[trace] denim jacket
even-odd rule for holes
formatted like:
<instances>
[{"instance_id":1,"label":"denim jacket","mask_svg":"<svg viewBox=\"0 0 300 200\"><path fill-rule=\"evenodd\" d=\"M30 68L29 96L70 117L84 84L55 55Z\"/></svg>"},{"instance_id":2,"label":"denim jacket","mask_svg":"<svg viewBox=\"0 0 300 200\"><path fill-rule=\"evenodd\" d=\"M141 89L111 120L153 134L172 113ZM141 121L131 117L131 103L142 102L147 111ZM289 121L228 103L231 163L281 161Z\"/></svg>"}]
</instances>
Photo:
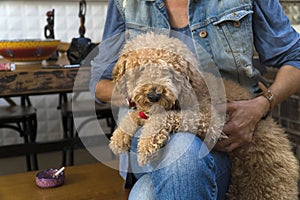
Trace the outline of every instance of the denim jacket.
<instances>
[{"instance_id":1,"label":"denim jacket","mask_svg":"<svg viewBox=\"0 0 300 200\"><path fill-rule=\"evenodd\" d=\"M189 4L189 26L197 57L200 59L204 48L211 56L218 67L222 75L226 75L244 85L253 86L257 81L259 71L252 67L253 47L252 16L252 4L251 0L242 1L238 0L223 1L217 0L200 0L197 2L191 1ZM145 32L154 27L156 28L170 30L171 28L169 24L164 2L160 0L140 0L136 1L128 0L116 0L116 4L125 20L127 32L126 34L127 38L133 37L141 32Z\"/></svg>"},{"instance_id":2,"label":"denim jacket","mask_svg":"<svg viewBox=\"0 0 300 200\"><path fill-rule=\"evenodd\" d=\"M284 14L278 0L197 0L189 0L189 32L196 55L201 60L203 49L208 53L210 57L216 64L221 74L236 81L245 86L252 88L257 82L260 77L259 71L253 67L252 61L254 49L255 48L259 54L262 64L277 67L287 64L300 68L300 49L299 34L290 26L288 18ZM114 64L107 65L108 60L115 62L125 40L133 37L137 34L154 29L159 29L167 32L172 29L168 21L168 17L165 5L163 0L110 0L103 38L102 46L100 46L100 53L93 62L92 77L90 87L92 94L94 91L96 82L103 78L111 78L111 72ZM112 42L110 37L123 31L127 32Z\"/></svg>"}]
</instances>

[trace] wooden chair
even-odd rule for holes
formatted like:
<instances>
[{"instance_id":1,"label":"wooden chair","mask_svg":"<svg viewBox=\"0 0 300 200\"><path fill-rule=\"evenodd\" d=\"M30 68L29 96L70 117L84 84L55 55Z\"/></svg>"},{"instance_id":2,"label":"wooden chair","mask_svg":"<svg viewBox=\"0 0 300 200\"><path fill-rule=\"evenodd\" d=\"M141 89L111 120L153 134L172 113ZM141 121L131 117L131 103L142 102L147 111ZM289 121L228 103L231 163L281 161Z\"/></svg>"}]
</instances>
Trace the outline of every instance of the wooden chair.
<instances>
[{"instance_id":1,"label":"wooden chair","mask_svg":"<svg viewBox=\"0 0 300 200\"><path fill-rule=\"evenodd\" d=\"M77 100L76 97L71 100L73 101L68 101L67 94L60 94L60 100L59 107L61 110L61 114L63 129L63 135L64 139L78 138L78 133L83 126L92 120L95 120L95 114L97 119L97 120L106 119L107 124L110 128L110 133L107 134L107 137L110 137L115 127L115 123L112 112L110 104L100 104L91 99L87 100ZM63 153L62 165L65 166L74 164L74 156L73 149L66 149ZM98 54L98 47L95 47L89 54L82 63L82 67L90 67L90 63L93 58ZM79 117L83 117L88 118L81 122L80 128L78 126L76 131L75 129L74 122L74 116ZM80 94L80 92L72 91L77 94ZM68 164L67 161L67 155L69 155ZM86 91L80 91L83 92L88 92Z\"/></svg>"},{"instance_id":2,"label":"wooden chair","mask_svg":"<svg viewBox=\"0 0 300 200\"><path fill-rule=\"evenodd\" d=\"M37 115L36 110L31 104L29 97L25 96L21 98L21 105L16 105L14 102L7 98L7 101L11 104L7 106L0 106L0 129L11 129L19 133L20 137L24 137L24 143L26 144L35 142L37 133ZM26 156L27 170L29 171L38 169L38 165L37 158L36 154L27 154ZM22 152L10 152L10 156L14 156L22 155Z\"/></svg>"},{"instance_id":3,"label":"wooden chair","mask_svg":"<svg viewBox=\"0 0 300 200\"><path fill-rule=\"evenodd\" d=\"M114 130L115 126L115 123L110 105L106 104L99 104L91 100L77 100L79 101L67 102L62 104L60 110L61 108L61 113L63 128L63 138L65 139L78 138L78 134L82 127L90 121L95 120L95 115L97 120L106 119L107 124L110 128L110 133L107 134L108 139ZM70 165L74 165L74 155L73 148L69 149L63 150L63 154L62 165L65 166ZM74 123L74 116L77 117L86 117L76 129ZM91 105L95 104L95 110L91 109ZM69 158L67 163L67 157Z\"/></svg>"}]
</instances>

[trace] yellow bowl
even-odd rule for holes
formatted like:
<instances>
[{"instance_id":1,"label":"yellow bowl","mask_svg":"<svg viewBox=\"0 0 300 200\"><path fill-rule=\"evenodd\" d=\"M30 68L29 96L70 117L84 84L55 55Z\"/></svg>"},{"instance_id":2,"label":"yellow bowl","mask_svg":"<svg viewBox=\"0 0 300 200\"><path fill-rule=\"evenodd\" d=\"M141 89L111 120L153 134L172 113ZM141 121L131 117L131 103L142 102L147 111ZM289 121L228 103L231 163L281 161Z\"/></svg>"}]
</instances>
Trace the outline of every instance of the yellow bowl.
<instances>
[{"instance_id":1,"label":"yellow bowl","mask_svg":"<svg viewBox=\"0 0 300 200\"><path fill-rule=\"evenodd\" d=\"M41 61L49 58L55 51L60 43L60 40L50 39L24 39L20 40L0 40L0 55L6 59L12 62L19 63L30 63L41 62Z\"/></svg>"}]
</instances>

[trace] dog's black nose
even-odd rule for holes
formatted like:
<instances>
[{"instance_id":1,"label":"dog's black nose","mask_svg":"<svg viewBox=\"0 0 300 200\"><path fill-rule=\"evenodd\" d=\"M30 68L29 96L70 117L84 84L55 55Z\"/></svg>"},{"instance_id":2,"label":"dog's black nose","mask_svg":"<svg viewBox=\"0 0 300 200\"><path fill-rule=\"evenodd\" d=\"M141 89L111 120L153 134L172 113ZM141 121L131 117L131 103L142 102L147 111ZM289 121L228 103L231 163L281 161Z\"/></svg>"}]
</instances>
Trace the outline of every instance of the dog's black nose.
<instances>
[{"instance_id":1,"label":"dog's black nose","mask_svg":"<svg viewBox=\"0 0 300 200\"><path fill-rule=\"evenodd\" d=\"M158 102L160 100L161 96L161 94L156 93L155 90L151 91L147 96L147 98L148 98L150 102Z\"/></svg>"}]
</instances>

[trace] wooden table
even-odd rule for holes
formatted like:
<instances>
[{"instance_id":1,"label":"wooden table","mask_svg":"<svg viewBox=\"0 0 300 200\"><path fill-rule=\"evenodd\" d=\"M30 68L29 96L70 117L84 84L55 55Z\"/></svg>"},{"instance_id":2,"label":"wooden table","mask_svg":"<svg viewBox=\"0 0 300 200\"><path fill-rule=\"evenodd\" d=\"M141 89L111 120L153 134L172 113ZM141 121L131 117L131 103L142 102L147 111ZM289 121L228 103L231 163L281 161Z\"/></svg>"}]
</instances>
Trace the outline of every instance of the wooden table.
<instances>
[{"instance_id":1,"label":"wooden table","mask_svg":"<svg viewBox=\"0 0 300 200\"><path fill-rule=\"evenodd\" d=\"M68 64L68 62L65 57L60 59L56 62L44 62L40 64L35 64L17 65L15 71L0 71L0 97L9 97L25 95L37 95L57 93L63 93L72 92L75 80L76 80L76 89L81 90L87 90L89 85L90 77L90 67L81 66L80 68L66 68L62 67L50 68L44 68L47 66L64 65Z\"/></svg>"},{"instance_id":2,"label":"wooden table","mask_svg":"<svg viewBox=\"0 0 300 200\"><path fill-rule=\"evenodd\" d=\"M127 199L129 191L123 188L124 181L120 176L118 171L99 163L95 164L83 165L68 167L65 168L66 177L64 185L56 188L40 189L35 183L35 176L38 171L10 175L0 176L0 199L3 200L123 200Z\"/></svg>"},{"instance_id":3,"label":"wooden table","mask_svg":"<svg viewBox=\"0 0 300 200\"><path fill-rule=\"evenodd\" d=\"M60 103L67 101L66 94L69 93L79 91L87 91L90 79L90 67L86 66L82 66L78 68L65 68L62 66L69 64L69 62L66 56L61 56L58 61L52 62L54 61L48 62L44 61L41 63L36 64L16 65L16 71L0 71L0 98L4 98L12 105L17 104L9 97L14 97L38 95L56 94L60 94L62 101L57 101ZM41 145L46 145L49 147L48 151L56 150L60 149L66 145L73 144L73 141L63 141L59 140L54 142L45 142L37 144L16 144L1 146L0 149L0 157L5 157L18 155L20 153L34 153L44 149ZM0 59L0 62L4 63L9 61L4 59ZM12 151L5 151L7 147ZM74 144L74 145L78 143L77 139ZM35 148L40 146L40 150ZM61 65L62 67L56 66Z\"/></svg>"}]
</instances>

